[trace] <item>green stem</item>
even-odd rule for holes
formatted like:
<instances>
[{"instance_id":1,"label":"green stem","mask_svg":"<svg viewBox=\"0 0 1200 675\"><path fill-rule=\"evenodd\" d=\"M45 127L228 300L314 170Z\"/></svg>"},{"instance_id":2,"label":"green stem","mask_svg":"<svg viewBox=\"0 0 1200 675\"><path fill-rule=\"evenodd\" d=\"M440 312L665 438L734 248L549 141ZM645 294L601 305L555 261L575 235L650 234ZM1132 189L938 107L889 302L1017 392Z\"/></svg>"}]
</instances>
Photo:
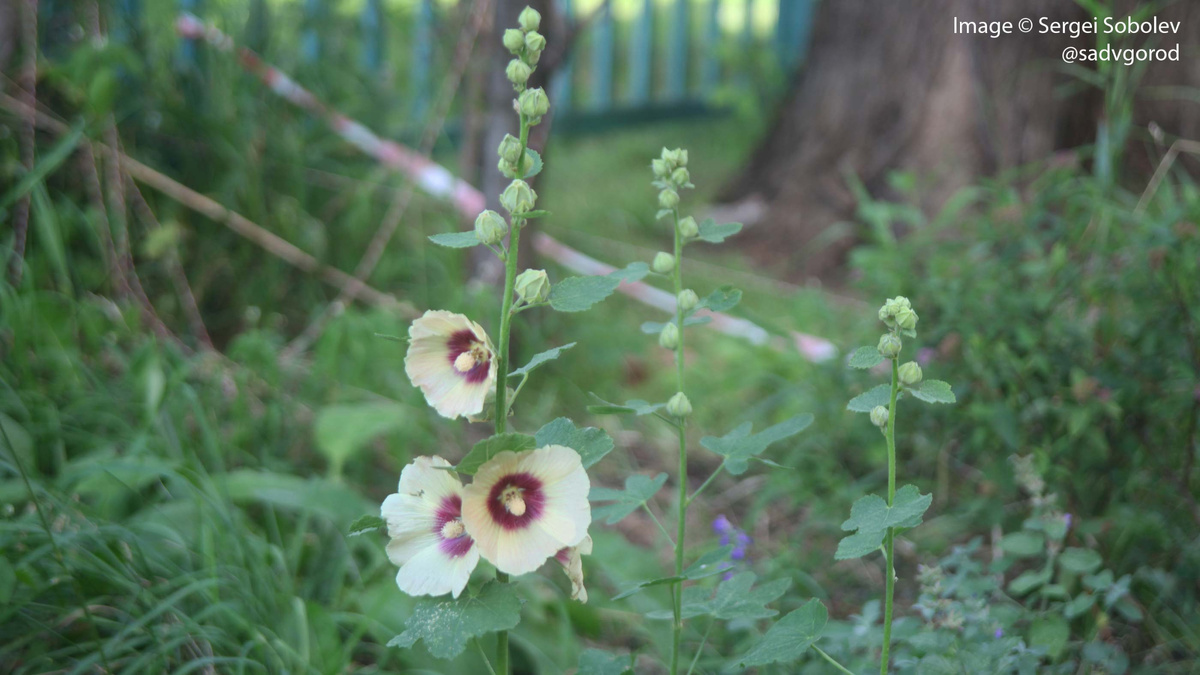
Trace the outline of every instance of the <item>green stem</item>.
<instances>
[{"instance_id":1,"label":"green stem","mask_svg":"<svg viewBox=\"0 0 1200 675\"><path fill-rule=\"evenodd\" d=\"M692 660L686 675L692 675L695 668L706 644L712 629L716 622L715 620L709 622L709 624L703 636L700 644Z\"/></svg>"},{"instance_id":2,"label":"green stem","mask_svg":"<svg viewBox=\"0 0 1200 675\"><path fill-rule=\"evenodd\" d=\"M812 644L812 648L822 657L841 672L846 673L849 675L853 675L852 671L843 666L818 647Z\"/></svg>"},{"instance_id":3,"label":"green stem","mask_svg":"<svg viewBox=\"0 0 1200 675\"><path fill-rule=\"evenodd\" d=\"M880 669L881 675L886 675L889 668L889 653L892 629L894 586L895 575L894 570L894 528L888 528L885 538L885 592L884 633ZM892 377L886 438L888 453L888 507L893 505L895 494L896 470L895 427L897 397L899 388L898 369L898 357L892 359Z\"/></svg>"},{"instance_id":4,"label":"green stem","mask_svg":"<svg viewBox=\"0 0 1200 675\"><path fill-rule=\"evenodd\" d=\"M501 315L498 350L496 356L497 370L495 400L495 434L504 433L507 429L508 410L507 391L510 339L515 280L517 271L520 232L524 219L514 213L511 217L509 242L505 257L505 281ZM500 675L510 675L508 631L498 631L497 636L496 672ZM524 177L523 164L529 129L526 119L522 114L520 121L520 135L521 151L517 166L517 176ZM509 581L508 575L497 570L497 581L504 584Z\"/></svg>"},{"instance_id":5,"label":"green stem","mask_svg":"<svg viewBox=\"0 0 1200 675\"><path fill-rule=\"evenodd\" d=\"M674 547L674 541L666 529L661 522L649 507L647 503L642 503L641 507L650 517L666 540Z\"/></svg>"},{"instance_id":6,"label":"green stem","mask_svg":"<svg viewBox=\"0 0 1200 675\"><path fill-rule=\"evenodd\" d=\"M720 464L713 472L690 497L687 498L687 504L690 505L713 481L722 470L724 464Z\"/></svg>"},{"instance_id":7,"label":"green stem","mask_svg":"<svg viewBox=\"0 0 1200 675\"><path fill-rule=\"evenodd\" d=\"M677 534L675 541L675 576L682 576L683 570L686 521L686 511L688 506L687 487L687 464L686 419L680 419L678 427L679 449L678 492L678 511ZM677 392L684 392L684 351L683 310L678 301L678 297L682 289L682 254L683 244L678 225L679 221L678 209L673 209L675 266L672 274L676 303L676 312L675 321L678 329L679 337L675 352L677 383ZM678 675L683 624L682 615L682 581L677 581L674 595L673 616L673 642L670 669L671 675Z\"/></svg>"}]
</instances>

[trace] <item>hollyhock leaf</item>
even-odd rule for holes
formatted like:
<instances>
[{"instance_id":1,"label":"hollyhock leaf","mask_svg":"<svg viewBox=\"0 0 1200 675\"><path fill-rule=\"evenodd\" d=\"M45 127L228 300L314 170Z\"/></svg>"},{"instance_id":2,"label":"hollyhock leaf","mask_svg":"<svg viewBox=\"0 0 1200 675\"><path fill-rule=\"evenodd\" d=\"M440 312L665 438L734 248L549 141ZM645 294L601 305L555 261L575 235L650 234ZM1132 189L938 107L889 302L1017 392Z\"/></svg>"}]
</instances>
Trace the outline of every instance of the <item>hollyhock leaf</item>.
<instances>
[{"instance_id":1,"label":"hollyhock leaf","mask_svg":"<svg viewBox=\"0 0 1200 675\"><path fill-rule=\"evenodd\" d=\"M844 560L860 558L878 551L885 536L885 530L864 530L845 537L841 540L835 553L835 560Z\"/></svg>"},{"instance_id":2,"label":"hollyhock leaf","mask_svg":"<svg viewBox=\"0 0 1200 675\"><path fill-rule=\"evenodd\" d=\"M475 444L472 449L453 469L459 473L471 475L481 466L497 454L506 451L519 452L537 447L534 437L524 434L510 432L495 435Z\"/></svg>"},{"instance_id":3,"label":"hollyhock leaf","mask_svg":"<svg viewBox=\"0 0 1200 675\"><path fill-rule=\"evenodd\" d=\"M779 598L792 582L788 579L779 579L755 587L756 575L751 572L742 572L723 582L718 586L715 595L700 606L701 613L710 614L719 619L725 620L766 618L778 614L777 610L769 609L764 606Z\"/></svg>"},{"instance_id":4,"label":"hollyhock leaf","mask_svg":"<svg viewBox=\"0 0 1200 675\"><path fill-rule=\"evenodd\" d=\"M430 241L438 245L449 248L467 248L476 246L481 243L478 238L474 230L463 232L440 233L427 237Z\"/></svg>"},{"instance_id":5,"label":"hollyhock leaf","mask_svg":"<svg viewBox=\"0 0 1200 675\"><path fill-rule=\"evenodd\" d=\"M598 520L605 518L607 524L614 525L638 509L656 494L667 481L667 473L660 473L653 478L639 474L626 477L624 490L592 486L588 499L593 502L612 502L614 503L592 508L593 519Z\"/></svg>"},{"instance_id":6,"label":"hollyhock leaf","mask_svg":"<svg viewBox=\"0 0 1200 675\"><path fill-rule=\"evenodd\" d=\"M813 415L805 413L770 427L756 434L750 434L752 426L748 423L744 423L722 437L703 437L700 444L710 450L725 457L724 467L732 475L740 475L748 469L748 460L762 453L771 444L800 432L809 426L813 420Z\"/></svg>"},{"instance_id":7,"label":"hollyhock leaf","mask_svg":"<svg viewBox=\"0 0 1200 675\"><path fill-rule=\"evenodd\" d=\"M386 520L376 515L368 514L362 516L354 521L349 527L347 531L348 536L357 536L386 527Z\"/></svg>"},{"instance_id":8,"label":"hollyhock leaf","mask_svg":"<svg viewBox=\"0 0 1200 675\"><path fill-rule=\"evenodd\" d=\"M612 403L592 394L597 400L601 401L601 405L588 406L588 412L594 414L630 414L641 415L652 414L665 407L665 403L652 404L640 399L635 399L627 401L622 405Z\"/></svg>"},{"instance_id":9,"label":"hollyhock leaf","mask_svg":"<svg viewBox=\"0 0 1200 675\"><path fill-rule=\"evenodd\" d=\"M686 580L686 576L670 576L637 582L625 590L612 597L614 601L623 599L639 593L644 589L660 585L668 584Z\"/></svg>"},{"instance_id":10,"label":"hollyhock leaf","mask_svg":"<svg viewBox=\"0 0 1200 675\"><path fill-rule=\"evenodd\" d=\"M614 278L620 281L630 283L639 281L646 277L650 271L649 265L646 262L640 261L629 263L625 268L616 270L606 276L610 278Z\"/></svg>"},{"instance_id":11,"label":"hollyhock leaf","mask_svg":"<svg viewBox=\"0 0 1200 675\"><path fill-rule=\"evenodd\" d=\"M514 628L520 621L521 602L514 587L510 584L488 583L475 596L452 599L447 597L419 599L405 623L406 630L387 643L389 647L411 648L417 641L423 641L430 655L447 661L462 653L469 640L494 632Z\"/></svg>"},{"instance_id":12,"label":"hollyhock leaf","mask_svg":"<svg viewBox=\"0 0 1200 675\"><path fill-rule=\"evenodd\" d=\"M857 500L852 507L850 517L840 527L845 531L858 530L885 530L890 527L905 526L915 518L920 518L932 503L932 494L921 495L914 485L905 485L896 492L893 504L890 508L883 499L876 495L868 495Z\"/></svg>"},{"instance_id":13,"label":"hollyhock leaf","mask_svg":"<svg viewBox=\"0 0 1200 675\"><path fill-rule=\"evenodd\" d=\"M523 179L528 179L537 175L543 170L543 161L539 153L531 148L526 148L526 156L531 157L532 163L525 162L523 167L524 171Z\"/></svg>"},{"instance_id":14,"label":"hollyhock leaf","mask_svg":"<svg viewBox=\"0 0 1200 675\"><path fill-rule=\"evenodd\" d=\"M722 243L725 239L738 233L744 226L740 223L735 223L717 224L713 218L708 218L699 224L699 230L698 239L710 243Z\"/></svg>"},{"instance_id":15,"label":"hollyhock leaf","mask_svg":"<svg viewBox=\"0 0 1200 675\"><path fill-rule=\"evenodd\" d=\"M854 351L848 363L849 367L859 369L870 369L883 362L883 357L879 352L877 348L873 346L863 346Z\"/></svg>"},{"instance_id":16,"label":"hollyhock leaf","mask_svg":"<svg viewBox=\"0 0 1200 675\"><path fill-rule=\"evenodd\" d=\"M774 663L789 663L795 661L819 638L825 627L828 620L827 610L819 600L813 598L800 608L790 613L771 626L766 634L738 663L743 666L753 666Z\"/></svg>"},{"instance_id":17,"label":"hollyhock leaf","mask_svg":"<svg viewBox=\"0 0 1200 675\"><path fill-rule=\"evenodd\" d=\"M923 380L917 387L906 389L917 399L930 403L956 403L956 398L949 384L943 381L937 380Z\"/></svg>"},{"instance_id":18,"label":"hollyhock leaf","mask_svg":"<svg viewBox=\"0 0 1200 675\"><path fill-rule=\"evenodd\" d=\"M869 413L877 406L888 406L890 402L890 385L886 384L880 384L867 391L853 398L847 405L847 409L854 412Z\"/></svg>"},{"instance_id":19,"label":"hollyhock leaf","mask_svg":"<svg viewBox=\"0 0 1200 675\"><path fill-rule=\"evenodd\" d=\"M577 343L573 342L535 354L526 365L509 373L509 377L522 376L527 374L543 364L556 359L565 351L574 347Z\"/></svg>"},{"instance_id":20,"label":"hollyhock leaf","mask_svg":"<svg viewBox=\"0 0 1200 675\"><path fill-rule=\"evenodd\" d=\"M604 430L593 427L577 428L569 418L561 417L549 422L535 433L536 447L544 447L548 445L561 445L575 450L580 456L582 465L586 469L598 462L614 448L614 441Z\"/></svg>"},{"instance_id":21,"label":"hollyhock leaf","mask_svg":"<svg viewBox=\"0 0 1200 675\"><path fill-rule=\"evenodd\" d=\"M633 673L632 659L630 655L612 654L599 649L589 648L582 653L576 675L625 675Z\"/></svg>"},{"instance_id":22,"label":"hollyhock leaf","mask_svg":"<svg viewBox=\"0 0 1200 675\"><path fill-rule=\"evenodd\" d=\"M730 554L734 547L730 545L715 549L703 555L686 568L682 575L659 578L637 582L611 599L620 600L638 593L647 588L687 580L699 580L725 571L729 568L723 564L727 562Z\"/></svg>"},{"instance_id":23,"label":"hollyhock leaf","mask_svg":"<svg viewBox=\"0 0 1200 675\"><path fill-rule=\"evenodd\" d=\"M575 312L584 311L611 295L620 283L620 278L608 276L586 276L584 277L570 277L554 285L550 293L549 302L553 309L563 312Z\"/></svg>"},{"instance_id":24,"label":"hollyhock leaf","mask_svg":"<svg viewBox=\"0 0 1200 675\"><path fill-rule=\"evenodd\" d=\"M697 306L708 309L715 312L721 312L729 310L738 304L742 297L742 290L730 286L722 286L705 297Z\"/></svg>"}]
</instances>

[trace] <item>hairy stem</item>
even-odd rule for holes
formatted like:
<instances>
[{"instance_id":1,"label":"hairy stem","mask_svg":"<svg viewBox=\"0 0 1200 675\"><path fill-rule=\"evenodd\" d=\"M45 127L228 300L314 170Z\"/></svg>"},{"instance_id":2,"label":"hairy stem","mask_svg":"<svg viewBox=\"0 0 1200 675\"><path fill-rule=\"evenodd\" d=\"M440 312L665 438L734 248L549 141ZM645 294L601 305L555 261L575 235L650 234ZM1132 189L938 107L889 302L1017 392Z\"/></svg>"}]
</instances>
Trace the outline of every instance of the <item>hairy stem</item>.
<instances>
[{"instance_id":1,"label":"hairy stem","mask_svg":"<svg viewBox=\"0 0 1200 675\"><path fill-rule=\"evenodd\" d=\"M894 528L888 528L885 539L885 592L884 631L880 671L882 675L886 675L889 668L889 654L892 626L894 586ZM898 356L892 359L892 377L886 436L888 453L888 507L893 505L895 495L896 471L895 430L896 405L899 386L898 371Z\"/></svg>"},{"instance_id":2,"label":"hairy stem","mask_svg":"<svg viewBox=\"0 0 1200 675\"><path fill-rule=\"evenodd\" d=\"M682 576L683 569L686 522L686 513L688 505L687 488L687 464L686 419L680 418L677 425L679 442L678 495L678 511L677 534L675 541L675 576ZM673 272L673 282L676 299L676 312L675 321L678 329L679 337L675 350L677 385L677 392L684 392L684 351L683 310L678 301L678 297L682 289L682 260L683 244L678 225L679 219L678 209L673 209L675 266ZM682 581L677 581L675 585L673 612L673 642L670 669L671 675L678 675L683 624L682 615Z\"/></svg>"}]
</instances>

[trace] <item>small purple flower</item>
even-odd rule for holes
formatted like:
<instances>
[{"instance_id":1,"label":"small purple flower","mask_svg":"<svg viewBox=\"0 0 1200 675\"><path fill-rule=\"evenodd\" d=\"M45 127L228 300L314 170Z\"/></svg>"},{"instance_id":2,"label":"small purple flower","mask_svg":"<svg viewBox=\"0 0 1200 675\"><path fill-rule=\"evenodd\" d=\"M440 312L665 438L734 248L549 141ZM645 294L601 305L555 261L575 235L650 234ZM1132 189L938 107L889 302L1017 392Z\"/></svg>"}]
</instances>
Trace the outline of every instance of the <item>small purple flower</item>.
<instances>
[{"instance_id":1,"label":"small purple flower","mask_svg":"<svg viewBox=\"0 0 1200 675\"><path fill-rule=\"evenodd\" d=\"M916 360L920 366L925 366L932 362L934 357L936 354L935 350L930 348L922 348L918 350Z\"/></svg>"},{"instance_id":2,"label":"small purple flower","mask_svg":"<svg viewBox=\"0 0 1200 675\"><path fill-rule=\"evenodd\" d=\"M731 523L724 514L719 514L712 522L712 527L715 533L726 535L734 529Z\"/></svg>"},{"instance_id":3,"label":"small purple flower","mask_svg":"<svg viewBox=\"0 0 1200 675\"><path fill-rule=\"evenodd\" d=\"M1073 518L1071 513L1066 513L1063 517L1064 522L1067 529L1069 529L1072 525Z\"/></svg>"},{"instance_id":4,"label":"small purple flower","mask_svg":"<svg viewBox=\"0 0 1200 675\"><path fill-rule=\"evenodd\" d=\"M994 637L995 639L999 639L1003 637L1004 633L1003 629L1001 628L997 628L994 633Z\"/></svg>"}]
</instances>

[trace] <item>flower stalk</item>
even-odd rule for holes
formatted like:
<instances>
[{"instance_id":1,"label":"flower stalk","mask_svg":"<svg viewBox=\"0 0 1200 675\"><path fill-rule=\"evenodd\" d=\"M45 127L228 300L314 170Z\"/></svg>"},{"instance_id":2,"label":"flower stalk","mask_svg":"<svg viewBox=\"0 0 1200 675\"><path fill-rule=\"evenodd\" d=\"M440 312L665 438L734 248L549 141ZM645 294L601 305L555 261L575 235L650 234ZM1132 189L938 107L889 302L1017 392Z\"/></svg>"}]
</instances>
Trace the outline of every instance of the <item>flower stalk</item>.
<instances>
[{"instance_id":1,"label":"flower stalk","mask_svg":"<svg viewBox=\"0 0 1200 675\"><path fill-rule=\"evenodd\" d=\"M689 502L687 492L687 462L686 417L679 417L677 424L679 447L677 530L675 541L675 576L682 576L685 546L686 514ZM670 673L676 675L678 671L682 636L682 580L674 583L673 624L673 641ZM683 242L680 232L678 207L672 209L674 227L674 253L675 263L672 275L675 297L679 297L683 290L682 279ZM679 337L675 347L676 379L676 389L681 395L684 391L684 338L683 334L684 310L683 305L677 299L675 321L679 329Z\"/></svg>"},{"instance_id":2,"label":"flower stalk","mask_svg":"<svg viewBox=\"0 0 1200 675\"><path fill-rule=\"evenodd\" d=\"M895 575L894 566L894 528L888 528L885 537L885 560L886 572L885 589L884 632L881 656L881 675L885 675L888 671L892 624ZM895 437L896 405L899 388L898 363L898 355L890 358L892 375L886 432L888 471L888 495L887 502L889 507L893 506L896 490L896 460Z\"/></svg>"}]
</instances>

